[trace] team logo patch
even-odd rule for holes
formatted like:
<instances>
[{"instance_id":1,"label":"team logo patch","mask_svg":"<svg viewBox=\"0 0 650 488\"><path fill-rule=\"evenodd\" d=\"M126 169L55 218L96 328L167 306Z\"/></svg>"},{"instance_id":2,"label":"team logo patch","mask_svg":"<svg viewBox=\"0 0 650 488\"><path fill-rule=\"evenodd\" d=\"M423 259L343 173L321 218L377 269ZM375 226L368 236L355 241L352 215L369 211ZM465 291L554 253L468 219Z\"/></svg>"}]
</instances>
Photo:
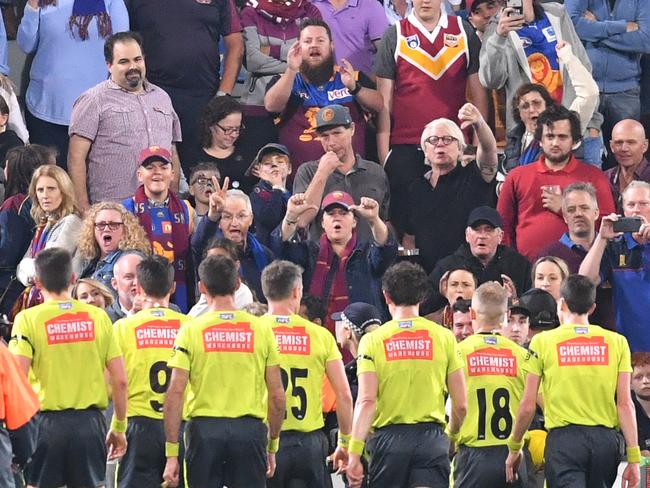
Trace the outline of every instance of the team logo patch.
<instances>
[{"instance_id":1,"label":"team logo patch","mask_svg":"<svg viewBox=\"0 0 650 488\"><path fill-rule=\"evenodd\" d=\"M487 336L485 337L484 338L484 343L490 345L496 345L497 343L497 337Z\"/></svg>"},{"instance_id":2,"label":"team logo patch","mask_svg":"<svg viewBox=\"0 0 650 488\"><path fill-rule=\"evenodd\" d=\"M324 122L328 122L334 119L334 110L329 108L325 108L327 109L323 110L322 117L321 117Z\"/></svg>"},{"instance_id":3,"label":"team logo patch","mask_svg":"<svg viewBox=\"0 0 650 488\"><path fill-rule=\"evenodd\" d=\"M460 40L460 36L451 34L445 34L444 37L444 44L445 46L453 48L458 46Z\"/></svg>"},{"instance_id":4,"label":"team logo patch","mask_svg":"<svg viewBox=\"0 0 650 488\"><path fill-rule=\"evenodd\" d=\"M251 327L250 323L244 322L226 323L216 324L205 329L202 332L205 352L237 352L252 353L254 349L254 332Z\"/></svg>"},{"instance_id":5,"label":"team logo patch","mask_svg":"<svg viewBox=\"0 0 650 488\"><path fill-rule=\"evenodd\" d=\"M154 320L145 323L135 328L136 349L157 348L172 348L180 325L180 320Z\"/></svg>"},{"instance_id":6,"label":"team logo patch","mask_svg":"<svg viewBox=\"0 0 650 488\"><path fill-rule=\"evenodd\" d=\"M485 348L473 352L467 355L467 367L469 376L480 376L489 375L508 376L515 377L517 374L517 359L511 350L507 349L489 348Z\"/></svg>"},{"instance_id":7,"label":"team logo patch","mask_svg":"<svg viewBox=\"0 0 650 488\"><path fill-rule=\"evenodd\" d=\"M151 310L151 315L155 317L163 317L164 315L164 311L162 310Z\"/></svg>"},{"instance_id":8,"label":"team logo patch","mask_svg":"<svg viewBox=\"0 0 650 488\"><path fill-rule=\"evenodd\" d=\"M276 323L285 324L289 324L290 320L291 319L287 316L277 316L276 319Z\"/></svg>"},{"instance_id":9,"label":"team logo patch","mask_svg":"<svg viewBox=\"0 0 650 488\"><path fill-rule=\"evenodd\" d=\"M407 321L399 321L398 323L398 327L401 328L410 328L413 326L413 322L409 320Z\"/></svg>"},{"instance_id":10,"label":"team logo patch","mask_svg":"<svg viewBox=\"0 0 650 488\"><path fill-rule=\"evenodd\" d=\"M172 232L172 226L171 222L167 221L163 221L162 224L162 230L164 234L171 234Z\"/></svg>"},{"instance_id":11,"label":"team logo patch","mask_svg":"<svg viewBox=\"0 0 650 488\"><path fill-rule=\"evenodd\" d=\"M526 37L521 37L521 39L522 47L525 49L531 46L532 45L532 41L530 38Z\"/></svg>"},{"instance_id":12,"label":"team logo patch","mask_svg":"<svg viewBox=\"0 0 650 488\"><path fill-rule=\"evenodd\" d=\"M587 334L589 330L588 329L587 327L574 327L574 332L577 334Z\"/></svg>"},{"instance_id":13,"label":"team logo patch","mask_svg":"<svg viewBox=\"0 0 650 488\"><path fill-rule=\"evenodd\" d=\"M304 327L277 327L273 329L279 352L283 354L306 355L310 355L310 337Z\"/></svg>"},{"instance_id":14,"label":"team logo patch","mask_svg":"<svg viewBox=\"0 0 650 488\"><path fill-rule=\"evenodd\" d=\"M231 320L234 318L234 314L232 313L221 313L220 315L219 313L219 318L223 320Z\"/></svg>"},{"instance_id":15,"label":"team logo patch","mask_svg":"<svg viewBox=\"0 0 650 488\"><path fill-rule=\"evenodd\" d=\"M419 330L417 331L406 331L400 332L389 338L384 340L384 348L386 361L401 360L431 360L433 357L433 346L431 338L427 330Z\"/></svg>"},{"instance_id":16,"label":"team logo patch","mask_svg":"<svg viewBox=\"0 0 650 488\"><path fill-rule=\"evenodd\" d=\"M62 310L70 310L72 307L72 303L70 302L64 302L59 304L59 309Z\"/></svg>"},{"instance_id":17,"label":"team logo patch","mask_svg":"<svg viewBox=\"0 0 650 488\"><path fill-rule=\"evenodd\" d=\"M577 337L557 344L557 348L558 366L564 366L593 365L609 365L609 354L608 345L602 336L595 336L593 337Z\"/></svg>"},{"instance_id":18,"label":"team logo patch","mask_svg":"<svg viewBox=\"0 0 650 488\"><path fill-rule=\"evenodd\" d=\"M411 36L409 36L405 38L407 45L410 49L416 49L420 46L420 42L419 38L417 34Z\"/></svg>"},{"instance_id":19,"label":"team logo patch","mask_svg":"<svg viewBox=\"0 0 650 488\"><path fill-rule=\"evenodd\" d=\"M95 334L94 323L87 312L77 312L64 314L45 322L45 326L48 344L51 345L71 343L95 341Z\"/></svg>"},{"instance_id":20,"label":"team logo patch","mask_svg":"<svg viewBox=\"0 0 650 488\"><path fill-rule=\"evenodd\" d=\"M544 28L543 27L542 32L546 39L549 43L556 41L557 38L554 30L552 26L548 27Z\"/></svg>"}]
</instances>

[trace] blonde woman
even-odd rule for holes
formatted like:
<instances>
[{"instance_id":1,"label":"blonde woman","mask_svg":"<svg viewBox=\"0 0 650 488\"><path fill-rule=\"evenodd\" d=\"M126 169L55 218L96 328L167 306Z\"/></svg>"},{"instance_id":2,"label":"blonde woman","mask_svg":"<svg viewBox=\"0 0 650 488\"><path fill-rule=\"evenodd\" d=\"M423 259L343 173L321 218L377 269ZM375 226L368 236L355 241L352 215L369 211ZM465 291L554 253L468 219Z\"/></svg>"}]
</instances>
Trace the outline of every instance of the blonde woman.
<instances>
[{"instance_id":1,"label":"blonde woman","mask_svg":"<svg viewBox=\"0 0 650 488\"><path fill-rule=\"evenodd\" d=\"M80 276L82 278L93 278L112 290L111 281L113 277L113 267L124 251L138 251L145 255L150 254L151 247L144 230L140 225L138 219L121 204L112 202L101 202L92 206L84 218L79 241L79 254L85 260Z\"/></svg>"},{"instance_id":2,"label":"blonde woman","mask_svg":"<svg viewBox=\"0 0 650 488\"><path fill-rule=\"evenodd\" d=\"M81 267L80 258L77 254L77 247L82 223L76 203L75 194L72 183L67 173L62 169L53 165L44 165L36 169L31 180L28 193L32 203L31 216L36 224L35 232L28 249L17 268L17 277L27 288L23 293L21 309L41 303L42 299L38 290L32 286L35 274L34 261L35 256L43 249L55 247L66 249L73 257L73 268L77 274Z\"/></svg>"},{"instance_id":3,"label":"blonde woman","mask_svg":"<svg viewBox=\"0 0 650 488\"><path fill-rule=\"evenodd\" d=\"M97 307L104 309L112 304L114 300L113 295L109 288L108 288L99 281L89 278L82 278L77 281L74 286L71 294L72 298Z\"/></svg>"},{"instance_id":4,"label":"blonde woman","mask_svg":"<svg viewBox=\"0 0 650 488\"><path fill-rule=\"evenodd\" d=\"M532 268L532 276L533 288L539 288L544 290L551 294L557 302L560 298L560 288L562 283L570 273L567 264L563 259L553 256L546 256L537 259Z\"/></svg>"}]
</instances>

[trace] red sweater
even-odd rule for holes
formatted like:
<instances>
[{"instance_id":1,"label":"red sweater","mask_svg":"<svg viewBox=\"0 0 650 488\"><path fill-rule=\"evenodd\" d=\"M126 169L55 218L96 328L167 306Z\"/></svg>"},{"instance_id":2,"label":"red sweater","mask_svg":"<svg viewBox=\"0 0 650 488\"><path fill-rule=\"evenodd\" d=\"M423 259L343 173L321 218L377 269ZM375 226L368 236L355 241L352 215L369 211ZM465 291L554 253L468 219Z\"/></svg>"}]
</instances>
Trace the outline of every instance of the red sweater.
<instances>
[{"instance_id":1,"label":"red sweater","mask_svg":"<svg viewBox=\"0 0 650 488\"><path fill-rule=\"evenodd\" d=\"M574 156L562 170L554 171L547 167L543 156L538 160L530 165L516 167L507 176L500 193L497 208L503 220L504 244L515 248L530 260L534 260L542 249L558 240L562 234L568 230L562 215L542 208L541 187L547 185L559 185L563 189L576 182L589 182L595 187L601 217L615 212L615 207L609 183L604 173L596 167L580 162Z\"/></svg>"}]
</instances>

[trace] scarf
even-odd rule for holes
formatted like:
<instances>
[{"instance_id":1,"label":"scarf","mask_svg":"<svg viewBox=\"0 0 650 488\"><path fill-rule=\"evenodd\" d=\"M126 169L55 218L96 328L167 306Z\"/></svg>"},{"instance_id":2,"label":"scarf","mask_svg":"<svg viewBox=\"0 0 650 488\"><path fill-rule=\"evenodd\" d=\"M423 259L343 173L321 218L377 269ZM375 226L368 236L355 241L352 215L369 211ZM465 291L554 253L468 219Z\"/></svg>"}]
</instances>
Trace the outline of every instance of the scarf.
<instances>
[{"instance_id":1,"label":"scarf","mask_svg":"<svg viewBox=\"0 0 650 488\"><path fill-rule=\"evenodd\" d=\"M104 0L74 0L72 13L67 24L74 38L76 33L82 41L88 40L88 31L89 25L93 18L97 17L97 26L99 34L103 38L109 37L112 33L112 28L110 16L107 11ZM39 0L37 5L41 8L52 5L57 6L57 0Z\"/></svg>"},{"instance_id":2,"label":"scarf","mask_svg":"<svg viewBox=\"0 0 650 488\"><path fill-rule=\"evenodd\" d=\"M331 314L344 310L349 303L349 294L345 274L345 270L349 257L356 246L357 239L356 232L353 232L352 237L346 246L341 258L335 253L325 233L320 237L320 247L310 285L309 294L327 299L327 313L325 323L327 328L334 334L334 322L331 318Z\"/></svg>"},{"instance_id":3,"label":"scarf","mask_svg":"<svg viewBox=\"0 0 650 488\"><path fill-rule=\"evenodd\" d=\"M248 248L252 254L257 268L261 272L270 262L265 252L264 247L259 241L252 233L248 232L247 237L246 243ZM240 271L241 274L241 268Z\"/></svg>"},{"instance_id":4,"label":"scarf","mask_svg":"<svg viewBox=\"0 0 650 488\"><path fill-rule=\"evenodd\" d=\"M520 157L519 162L520 166L528 165L538 160L541 154L540 143L535 139L533 139L522 153Z\"/></svg>"},{"instance_id":5,"label":"scarf","mask_svg":"<svg viewBox=\"0 0 650 488\"><path fill-rule=\"evenodd\" d=\"M171 238L166 234L154 235L151 214L152 210L149 205L149 200L145 193L144 186L140 185L133 198L134 202L134 212L140 223L145 230L148 238L151 243L154 253L166 256L173 255L173 264L175 273L174 280L177 284L187 284L187 256L189 248L189 239L188 224L185 218L185 208L181 201L174 192L169 191L167 208L171 216Z\"/></svg>"},{"instance_id":6,"label":"scarf","mask_svg":"<svg viewBox=\"0 0 650 488\"><path fill-rule=\"evenodd\" d=\"M302 6L303 0L285 0L280 4L272 0L247 0L247 5L256 10L261 16L274 23L280 24L284 24L292 22L296 20L300 12Z\"/></svg>"}]
</instances>

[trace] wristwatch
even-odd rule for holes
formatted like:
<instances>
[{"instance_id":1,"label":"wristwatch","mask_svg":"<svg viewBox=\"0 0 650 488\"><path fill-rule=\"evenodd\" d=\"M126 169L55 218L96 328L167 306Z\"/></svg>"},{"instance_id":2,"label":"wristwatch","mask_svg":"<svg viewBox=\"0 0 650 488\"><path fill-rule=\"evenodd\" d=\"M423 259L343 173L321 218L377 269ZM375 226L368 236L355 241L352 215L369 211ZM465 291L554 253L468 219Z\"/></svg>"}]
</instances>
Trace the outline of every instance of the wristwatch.
<instances>
[{"instance_id":1,"label":"wristwatch","mask_svg":"<svg viewBox=\"0 0 650 488\"><path fill-rule=\"evenodd\" d=\"M353 89L349 91L350 95L355 96L356 96L361 89L362 89L362 86L357 80Z\"/></svg>"}]
</instances>

